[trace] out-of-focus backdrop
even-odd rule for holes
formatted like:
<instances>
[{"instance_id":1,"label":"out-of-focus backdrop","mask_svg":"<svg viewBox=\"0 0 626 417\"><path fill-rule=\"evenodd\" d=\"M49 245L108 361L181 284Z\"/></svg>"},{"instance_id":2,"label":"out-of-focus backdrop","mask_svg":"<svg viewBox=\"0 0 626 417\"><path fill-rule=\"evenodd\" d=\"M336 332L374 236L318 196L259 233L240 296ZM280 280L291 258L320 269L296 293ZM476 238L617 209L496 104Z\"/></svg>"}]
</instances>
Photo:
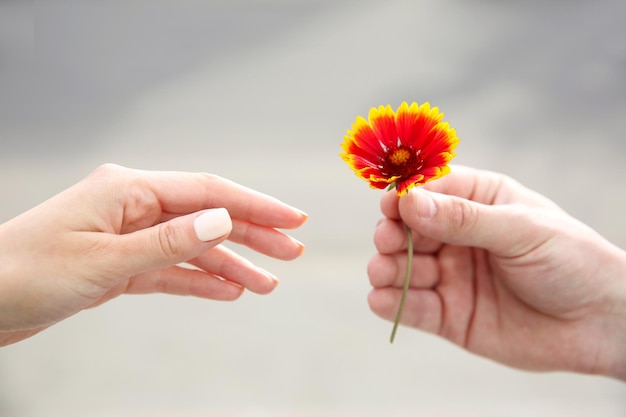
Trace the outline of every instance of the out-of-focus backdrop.
<instances>
[{"instance_id":1,"label":"out-of-focus backdrop","mask_svg":"<svg viewBox=\"0 0 626 417\"><path fill-rule=\"evenodd\" d=\"M391 326L368 311L366 264L373 251L372 236L381 195L356 178L338 157L340 141L357 114L365 115L372 105L430 101L442 109L461 137L456 163L500 171L545 194L618 245L626 248L626 169L623 158L626 145L626 4L621 0L577 1L508 1L470 0L418 1L279 0L165 1L0 1L0 221L7 220L81 179L102 162L113 162L135 168L213 172L275 196L310 213L310 221L293 235L307 244L307 251L297 262L279 262L240 250L281 278L281 285L269 296L246 294L235 304L169 296L124 296L98 308L82 313L26 341L0 349L0 417L287 416L585 416L623 417L626 413L626 385L604 378L561 373L537 374L514 370L469 354L436 337L402 327L393 347L387 342Z\"/></svg>"}]
</instances>

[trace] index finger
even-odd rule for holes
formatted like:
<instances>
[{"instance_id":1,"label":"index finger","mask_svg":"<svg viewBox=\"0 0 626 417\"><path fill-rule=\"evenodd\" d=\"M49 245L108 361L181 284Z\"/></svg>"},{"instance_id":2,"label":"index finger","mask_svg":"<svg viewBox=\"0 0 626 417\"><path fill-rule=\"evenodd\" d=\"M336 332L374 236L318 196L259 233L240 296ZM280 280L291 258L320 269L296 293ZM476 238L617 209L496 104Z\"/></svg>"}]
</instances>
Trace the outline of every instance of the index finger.
<instances>
[{"instance_id":1,"label":"index finger","mask_svg":"<svg viewBox=\"0 0 626 417\"><path fill-rule=\"evenodd\" d=\"M535 205L545 205L545 201L522 187L512 192L513 180L499 173L462 166L453 165L450 174L425 184L424 188L430 191L459 197L487 205L511 203L517 201L523 201L528 204ZM390 218L399 219L398 200L396 193L389 192L381 199L381 209L384 215Z\"/></svg>"},{"instance_id":2,"label":"index finger","mask_svg":"<svg viewBox=\"0 0 626 417\"><path fill-rule=\"evenodd\" d=\"M213 174L201 173L173 172L149 172L149 187L160 203L163 211L175 214L185 214L205 209L222 207L227 208L232 217L240 219L263 226L286 229L293 229L302 225L307 220L307 215L300 210L286 204L277 199Z\"/></svg>"},{"instance_id":3,"label":"index finger","mask_svg":"<svg viewBox=\"0 0 626 417\"><path fill-rule=\"evenodd\" d=\"M489 171L483 171L468 167L455 165L449 174L434 181L428 182L424 186L427 190L445 194L452 195L485 204L491 204L495 201L495 196L500 189L500 185L503 176ZM398 209L398 196L393 192L389 192L381 199L381 208L384 215L393 219L401 218Z\"/></svg>"}]
</instances>

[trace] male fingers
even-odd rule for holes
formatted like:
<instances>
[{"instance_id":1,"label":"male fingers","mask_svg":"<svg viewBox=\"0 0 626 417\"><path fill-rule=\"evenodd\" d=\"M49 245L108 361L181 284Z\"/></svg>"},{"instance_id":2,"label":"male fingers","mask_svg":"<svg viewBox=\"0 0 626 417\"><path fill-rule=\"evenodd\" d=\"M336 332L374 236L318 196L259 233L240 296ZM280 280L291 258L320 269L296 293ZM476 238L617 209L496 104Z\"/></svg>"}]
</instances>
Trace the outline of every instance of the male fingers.
<instances>
[{"instance_id":1,"label":"male fingers","mask_svg":"<svg viewBox=\"0 0 626 417\"><path fill-rule=\"evenodd\" d=\"M389 287L402 288L405 280L407 263L407 254L400 253L393 255L389 255L375 254L368 263L367 270L371 285L376 288ZM410 288L432 288L439 282L439 272L436 258L432 256L426 255L414 254L412 258L412 267L410 277Z\"/></svg>"},{"instance_id":2,"label":"male fingers","mask_svg":"<svg viewBox=\"0 0 626 417\"><path fill-rule=\"evenodd\" d=\"M462 166L453 166L451 172L447 175L434 181L428 182L423 188L436 192L460 197L469 199L471 198L486 204L493 201L494 194L499 188L498 183L501 182L501 175L488 171L484 171ZM394 219L399 219L400 215L398 205L400 198L395 192L387 192L381 199L381 210L385 216ZM481 192L477 192L479 188ZM490 192L482 192L487 190Z\"/></svg>"},{"instance_id":3,"label":"male fingers","mask_svg":"<svg viewBox=\"0 0 626 417\"><path fill-rule=\"evenodd\" d=\"M432 333L439 334L441 329L441 325L443 316L443 309L440 297L434 291L428 290L420 290L410 289L407 294L404 308L400 323L404 325L412 327ZM395 318L402 293L402 289L386 287L387 288L376 288L371 291L368 296L368 303L371 310L380 317L392 322Z\"/></svg>"},{"instance_id":4,"label":"male fingers","mask_svg":"<svg viewBox=\"0 0 626 417\"><path fill-rule=\"evenodd\" d=\"M452 167L451 173L434 181L429 182L419 188L434 192L458 197L486 205L513 204L521 204L531 207L562 211L557 205L542 195L525 187L510 177L499 173L456 165ZM381 210L385 216L395 219L400 217L398 205L399 197L394 193L386 193L381 200Z\"/></svg>"},{"instance_id":5,"label":"male fingers","mask_svg":"<svg viewBox=\"0 0 626 417\"><path fill-rule=\"evenodd\" d=\"M376 225L374 236L374 243L377 251L383 254L392 254L403 250L406 251L408 242L408 238L405 226L403 222L386 218L384 218ZM411 236L413 243L413 248L414 252L425 253L432 253L438 251L443 243L423 236L413 229Z\"/></svg>"},{"instance_id":6,"label":"male fingers","mask_svg":"<svg viewBox=\"0 0 626 417\"><path fill-rule=\"evenodd\" d=\"M486 249L497 255L504 256L518 256L531 250L550 237L545 218L539 210L513 204L492 206L478 203L462 198L432 192L422 189L413 189L399 201L399 209L402 219L413 230L427 238L453 245L475 247Z\"/></svg>"}]
</instances>

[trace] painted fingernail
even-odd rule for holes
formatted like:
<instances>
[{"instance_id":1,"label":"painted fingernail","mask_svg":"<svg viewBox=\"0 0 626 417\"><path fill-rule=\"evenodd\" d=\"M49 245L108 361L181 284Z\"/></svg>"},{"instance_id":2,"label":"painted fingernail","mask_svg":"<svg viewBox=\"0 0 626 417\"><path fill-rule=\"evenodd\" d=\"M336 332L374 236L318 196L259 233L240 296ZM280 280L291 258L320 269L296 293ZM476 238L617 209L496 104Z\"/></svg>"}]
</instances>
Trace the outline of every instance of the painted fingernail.
<instances>
[{"instance_id":1,"label":"painted fingernail","mask_svg":"<svg viewBox=\"0 0 626 417\"><path fill-rule=\"evenodd\" d=\"M309 215L305 212L299 209L295 209L300 215L306 219L308 219Z\"/></svg>"},{"instance_id":2,"label":"painted fingernail","mask_svg":"<svg viewBox=\"0 0 626 417\"><path fill-rule=\"evenodd\" d=\"M274 283L274 285L278 285L279 281L277 277L268 271L262 268L258 267L257 266L257 270L271 279Z\"/></svg>"},{"instance_id":3,"label":"painted fingernail","mask_svg":"<svg viewBox=\"0 0 626 417\"><path fill-rule=\"evenodd\" d=\"M305 244L300 241L296 239L291 236L288 237L293 241L291 242L295 243L298 247L299 245L300 250L298 256L301 256L304 252L305 248Z\"/></svg>"},{"instance_id":4,"label":"painted fingernail","mask_svg":"<svg viewBox=\"0 0 626 417\"><path fill-rule=\"evenodd\" d=\"M232 221L226 208L217 208L206 211L194 219L194 229L199 240L204 241L210 241L221 237L230 233L232 229Z\"/></svg>"},{"instance_id":5,"label":"painted fingernail","mask_svg":"<svg viewBox=\"0 0 626 417\"><path fill-rule=\"evenodd\" d=\"M300 241L296 239L291 236L290 235L290 239L295 243L300 246L304 247L306 245Z\"/></svg>"}]
</instances>

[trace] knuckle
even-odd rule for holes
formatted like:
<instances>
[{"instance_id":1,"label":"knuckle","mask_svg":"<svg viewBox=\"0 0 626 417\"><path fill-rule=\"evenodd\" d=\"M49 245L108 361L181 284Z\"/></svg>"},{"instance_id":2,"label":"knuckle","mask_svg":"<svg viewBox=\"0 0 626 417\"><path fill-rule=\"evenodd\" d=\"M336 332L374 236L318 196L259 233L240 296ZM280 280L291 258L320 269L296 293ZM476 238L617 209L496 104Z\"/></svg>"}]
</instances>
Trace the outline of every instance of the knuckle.
<instances>
[{"instance_id":1,"label":"knuckle","mask_svg":"<svg viewBox=\"0 0 626 417\"><path fill-rule=\"evenodd\" d=\"M475 206L471 204L466 200L458 198L451 200L451 208L449 213L450 219L450 223L455 230L459 231L471 231L474 227L477 221L477 210Z\"/></svg>"},{"instance_id":2,"label":"knuckle","mask_svg":"<svg viewBox=\"0 0 626 417\"><path fill-rule=\"evenodd\" d=\"M166 259L177 258L183 253L183 247L184 237L180 228L175 227L172 223L168 222L159 224L157 236L157 248Z\"/></svg>"},{"instance_id":3,"label":"knuckle","mask_svg":"<svg viewBox=\"0 0 626 417\"><path fill-rule=\"evenodd\" d=\"M99 166L92 171L92 175L97 176L102 176L107 177L112 175L117 174L124 170L122 166L111 163L106 163Z\"/></svg>"},{"instance_id":4,"label":"knuckle","mask_svg":"<svg viewBox=\"0 0 626 417\"><path fill-rule=\"evenodd\" d=\"M400 228L397 227L388 220L382 220L376 227L374 233L373 242L377 251L381 253L387 253L396 251L400 246L404 238L405 234L398 229Z\"/></svg>"},{"instance_id":5,"label":"knuckle","mask_svg":"<svg viewBox=\"0 0 626 417\"><path fill-rule=\"evenodd\" d=\"M212 173L202 172L198 172L200 173L191 174L195 176L195 180L204 186L210 189L214 187L218 186L223 183L227 183L229 181L218 175Z\"/></svg>"},{"instance_id":6,"label":"knuckle","mask_svg":"<svg viewBox=\"0 0 626 417\"><path fill-rule=\"evenodd\" d=\"M204 172L198 173L198 175L205 180L209 182L214 182L222 180L222 178L216 174Z\"/></svg>"}]
</instances>

